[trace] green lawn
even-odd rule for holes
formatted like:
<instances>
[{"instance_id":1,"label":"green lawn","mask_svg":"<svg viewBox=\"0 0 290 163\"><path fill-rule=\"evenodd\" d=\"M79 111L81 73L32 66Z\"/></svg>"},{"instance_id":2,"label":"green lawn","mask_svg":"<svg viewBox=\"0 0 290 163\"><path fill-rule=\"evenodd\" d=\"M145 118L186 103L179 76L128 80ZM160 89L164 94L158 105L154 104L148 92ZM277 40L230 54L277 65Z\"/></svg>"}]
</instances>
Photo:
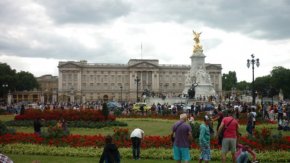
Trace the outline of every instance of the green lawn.
<instances>
[{"instance_id":1,"label":"green lawn","mask_svg":"<svg viewBox=\"0 0 290 163\"><path fill-rule=\"evenodd\" d=\"M41 163L52 163L50 162L57 163L95 163L99 161L99 158L91 157L71 157L53 156L49 156L31 155L15 155L9 154L11 155L7 155L15 162L13 163L30 163L33 161L37 160ZM171 160L136 160L128 159L124 159L120 161L124 163L137 163L135 162L142 163L174 163L177 161ZM213 163L216 163L212 161L210 161ZM198 162L196 161L191 161L194 162Z\"/></svg>"},{"instance_id":2,"label":"green lawn","mask_svg":"<svg viewBox=\"0 0 290 163\"><path fill-rule=\"evenodd\" d=\"M126 122L129 125L121 128L129 128L129 131L131 131L135 128L140 128L144 130L145 131L145 135L158 135L162 136L169 135L171 131L171 127L174 123L176 120L151 119L130 118L119 118L118 121ZM113 128L111 127L106 127L104 128L99 129L83 128L69 128L71 134L90 135L103 134L101 135L113 134ZM272 129L272 133L278 133L277 126L276 124L268 124L266 125L259 125L255 126L259 129L265 127ZM33 126L29 127L14 127L16 130L18 132L33 133ZM0 115L0 120L3 121L7 121L12 120L14 119L14 115ZM246 134L246 126L244 125L240 125L240 133L245 134ZM285 132L281 131L284 136L290 136L290 132ZM215 121L214 125L214 129L216 129L216 125L217 123ZM46 130L45 126L42 130Z\"/></svg>"}]
</instances>

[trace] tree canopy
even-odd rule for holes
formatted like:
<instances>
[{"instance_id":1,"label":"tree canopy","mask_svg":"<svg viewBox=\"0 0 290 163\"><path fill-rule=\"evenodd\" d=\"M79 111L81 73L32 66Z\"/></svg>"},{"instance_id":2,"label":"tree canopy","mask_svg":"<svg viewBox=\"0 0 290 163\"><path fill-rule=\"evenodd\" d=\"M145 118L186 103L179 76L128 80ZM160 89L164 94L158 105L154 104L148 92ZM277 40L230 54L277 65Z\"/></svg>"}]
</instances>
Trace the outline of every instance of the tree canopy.
<instances>
[{"instance_id":1,"label":"tree canopy","mask_svg":"<svg viewBox=\"0 0 290 163\"><path fill-rule=\"evenodd\" d=\"M237 80L236 73L235 71L229 71L228 74L225 74L225 72L222 76L222 86L223 90L228 91L230 91L234 86L235 88L237 84Z\"/></svg>"},{"instance_id":2,"label":"tree canopy","mask_svg":"<svg viewBox=\"0 0 290 163\"><path fill-rule=\"evenodd\" d=\"M13 69L8 65L5 63L0 63L0 91L2 96L8 93L8 91L17 91L32 90L39 87L38 83L34 75L29 72L26 72L22 71L17 73L15 69Z\"/></svg>"}]
</instances>

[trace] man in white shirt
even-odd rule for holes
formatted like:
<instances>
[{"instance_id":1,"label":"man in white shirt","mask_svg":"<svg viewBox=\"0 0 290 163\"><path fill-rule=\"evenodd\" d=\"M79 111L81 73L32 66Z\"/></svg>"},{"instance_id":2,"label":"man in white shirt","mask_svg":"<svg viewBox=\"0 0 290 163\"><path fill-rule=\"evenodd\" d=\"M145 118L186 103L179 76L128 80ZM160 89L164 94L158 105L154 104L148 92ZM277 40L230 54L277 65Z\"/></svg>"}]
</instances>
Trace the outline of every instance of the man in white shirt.
<instances>
[{"instance_id":1,"label":"man in white shirt","mask_svg":"<svg viewBox=\"0 0 290 163\"><path fill-rule=\"evenodd\" d=\"M137 128L133 130L130 136L132 142L133 152L133 159L138 160L140 159L140 151L141 139L143 139L144 135L144 131L138 128Z\"/></svg>"}]
</instances>

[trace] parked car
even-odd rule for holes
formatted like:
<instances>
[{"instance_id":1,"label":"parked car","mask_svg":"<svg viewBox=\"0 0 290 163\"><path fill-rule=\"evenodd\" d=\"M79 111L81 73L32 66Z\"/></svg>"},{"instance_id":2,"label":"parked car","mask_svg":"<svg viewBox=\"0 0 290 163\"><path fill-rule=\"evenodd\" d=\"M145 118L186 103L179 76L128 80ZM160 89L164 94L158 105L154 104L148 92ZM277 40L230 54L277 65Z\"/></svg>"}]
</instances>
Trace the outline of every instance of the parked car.
<instances>
[{"instance_id":1,"label":"parked car","mask_svg":"<svg viewBox=\"0 0 290 163\"><path fill-rule=\"evenodd\" d=\"M189 111L190 109L191 111L191 105L188 105L184 103L176 103L172 104L169 108L171 111L175 105L175 108L176 106L177 111L183 111L184 113L188 113Z\"/></svg>"},{"instance_id":2,"label":"parked car","mask_svg":"<svg viewBox=\"0 0 290 163\"><path fill-rule=\"evenodd\" d=\"M38 104L34 103L29 103L31 104L27 104L26 109L39 109L40 108Z\"/></svg>"},{"instance_id":3,"label":"parked car","mask_svg":"<svg viewBox=\"0 0 290 163\"><path fill-rule=\"evenodd\" d=\"M122 108L121 104L115 101L109 101L107 104L107 106L109 110L122 109Z\"/></svg>"},{"instance_id":4,"label":"parked car","mask_svg":"<svg viewBox=\"0 0 290 163\"><path fill-rule=\"evenodd\" d=\"M213 104L209 103L207 103L206 105L205 103L204 110L205 111L211 111L215 109L213 108L215 108Z\"/></svg>"},{"instance_id":5,"label":"parked car","mask_svg":"<svg viewBox=\"0 0 290 163\"><path fill-rule=\"evenodd\" d=\"M143 106L144 111L148 111L152 108L145 103L136 103L134 104L132 109L135 111L141 111L141 107Z\"/></svg>"}]
</instances>

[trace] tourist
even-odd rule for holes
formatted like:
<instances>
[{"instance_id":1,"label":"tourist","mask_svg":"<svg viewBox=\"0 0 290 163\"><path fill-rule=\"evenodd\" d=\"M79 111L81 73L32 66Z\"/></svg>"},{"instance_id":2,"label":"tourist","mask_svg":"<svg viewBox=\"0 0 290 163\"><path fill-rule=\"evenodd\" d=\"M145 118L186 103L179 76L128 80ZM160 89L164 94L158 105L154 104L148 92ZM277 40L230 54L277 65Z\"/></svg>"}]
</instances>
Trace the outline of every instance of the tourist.
<instances>
[{"instance_id":1,"label":"tourist","mask_svg":"<svg viewBox=\"0 0 290 163\"><path fill-rule=\"evenodd\" d=\"M133 130L130 136L132 142L133 154L133 159L138 160L140 159L140 151L141 141L144 137L144 131L139 128L137 128Z\"/></svg>"},{"instance_id":2,"label":"tourist","mask_svg":"<svg viewBox=\"0 0 290 163\"><path fill-rule=\"evenodd\" d=\"M173 152L174 160L178 161L177 162L177 163L181 163L182 159L185 163L188 163L190 159L190 154L189 149L191 144L190 144L192 140L192 130L189 124L185 123L187 119L187 114L184 113L180 115L180 121L176 122L172 127L172 135L174 134L175 136L173 144Z\"/></svg>"},{"instance_id":3,"label":"tourist","mask_svg":"<svg viewBox=\"0 0 290 163\"><path fill-rule=\"evenodd\" d=\"M204 162L208 163L211 159L210 148L210 131L209 127L210 119L207 115L205 115L204 120L204 124L201 124L200 127L199 143L201 150L201 154L199 159L199 163L201 163L204 159Z\"/></svg>"},{"instance_id":4,"label":"tourist","mask_svg":"<svg viewBox=\"0 0 290 163\"><path fill-rule=\"evenodd\" d=\"M278 111L277 109L278 113L278 125L282 124L283 118L283 111L282 102L280 102L278 106Z\"/></svg>"},{"instance_id":5,"label":"tourist","mask_svg":"<svg viewBox=\"0 0 290 163\"><path fill-rule=\"evenodd\" d=\"M257 115L256 110L255 108L252 108L251 113L253 116L253 129L255 129L256 119Z\"/></svg>"},{"instance_id":6,"label":"tourist","mask_svg":"<svg viewBox=\"0 0 290 163\"><path fill-rule=\"evenodd\" d=\"M194 114L192 113L191 112L190 117L188 120L190 124L193 124L194 122Z\"/></svg>"},{"instance_id":7,"label":"tourist","mask_svg":"<svg viewBox=\"0 0 290 163\"><path fill-rule=\"evenodd\" d=\"M40 118L39 117L34 120L34 125L33 123L34 127L34 132L35 134L40 136L41 134L41 128L42 126Z\"/></svg>"},{"instance_id":8,"label":"tourist","mask_svg":"<svg viewBox=\"0 0 290 163\"><path fill-rule=\"evenodd\" d=\"M62 120L58 120L57 125L56 123L56 127L62 129L63 127L63 125Z\"/></svg>"},{"instance_id":9,"label":"tourist","mask_svg":"<svg viewBox=\"0 0 290 163\"><path fill-rule=\"evenodd\" d=\"M213 119L213 121L216 121L217 119L217 126L216 130L217 132L219 128L222 121L224 117L223 113L220 106L219 108L218 106L218 112Z\"/></svg>"},{"instance_id":10,"label":"tourist","mask_svg":"<svg viewBox=\"0 0 290 163\"><path fill-rule=\"evenodd\" d=\"M112 143L112 138L109 134L107 137L106 135L105 142L105 146L103 150L102 155L101 155L99 163L120 163L120 154L118 149L116 145Z\"/></svg>"},{"instance_id":11,"label":"tourist","mask_svg":"<svg viewBox=\"0 0 290 163\"><path fill-rule=\"evenodd\" d=\"M62 128L64 132L68 132L67 122L66 122L64 118L61 119Z\"/></svg>"},{"instance_id":12,"label":"tourist","mask_svg":"<svg viewBox=\"0 0 290 163\"><path fill-rule=\"evenodd\" d=\"M286 109L286 113L288 123L290 120L290 102L287 102Z\"/></svg>"},{"instance_id":13,"label":"tourist","mask_svg":"<svg viewBox=\"0 0 290 163\"><path fill-rule=\"evenodd\" d=\"M265 119L267 119L265 118L270 119L268 111L268 105L265 103L264 103L262 108L263 112L263 118Z\"/></svg>"},{"instance_id":14,"label":"tourist","mask_svg":"<svg viewBox=\"0 0 290 163\"><path fill-rule=\"evenodd\" d=\"M222 146L222 162L225 163L226 161L226 154L230 151L232 155L232 161L233 163L235 162L235 158L236 146L238 132L239 126L237 120L234 119L232 115L233 113L232 109L228 110L229 117L224 117L218 130L217 136L223 129L225 126L225 130L223 135Z\"/></svg>"},{"instance_id":15,"label":"tourist","mask_svg":"<svg viewBox=\"0 0 290 163\"><path fill-rule=\"evenodd\" d=\"M20 115L23 115L25 112L25 107L26 106L22 105L21 104Z\"/></svg>"},{"instance_id":16,"label":"tourist","mask_svg":"<svg viewBox=\"0 0 290 163\"><path fill-rule=\"evenodd\" d=\"M5 155L0 153L0 163L13 163L13 162L9 157Z\"/></svg>"},{"instance_id":17,"label":"tourist","mask_svg":"<svg viewBox=\"0 0 290 163\"><path fill-rule=\"evenodd\" d=\"M253 135L254 125L254 116L253 112L249 112L248 115L248 120L246 128L246 130L249 136L252 136Z\"/></svg>"},{"instance_id":18,"label":"tourist","mask_svg":"<svg viewBox=\"0 0 290 163\"><path fill-rule=\"evenodd\" d=\"M237 151L235 154L236 160L237 163L248 163L249 159L249 152L252 156L252 158L255 163L256 161L256 155L248 145L246 145L238 144L237 147L238 150Z\"/></svg>"}]
</instances>

